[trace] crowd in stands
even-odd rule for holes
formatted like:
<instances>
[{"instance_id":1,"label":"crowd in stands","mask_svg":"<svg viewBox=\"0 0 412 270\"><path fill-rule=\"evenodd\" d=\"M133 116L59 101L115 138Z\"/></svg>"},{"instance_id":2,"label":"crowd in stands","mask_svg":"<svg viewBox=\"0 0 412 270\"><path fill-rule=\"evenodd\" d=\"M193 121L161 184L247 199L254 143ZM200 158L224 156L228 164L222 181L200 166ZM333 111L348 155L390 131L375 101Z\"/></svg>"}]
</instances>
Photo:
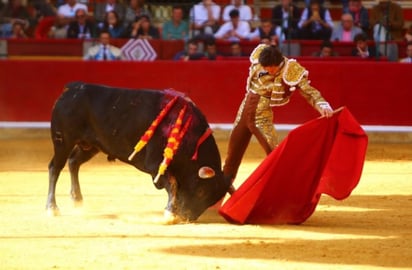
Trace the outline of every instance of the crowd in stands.
<instances>
[{"instance_id":1,"label":"crowd in stands","mask_svg":"<svg viewBox=\"0 0 412 270\"><path fill-rule=\"evenodd\" d=\"M0 0L0 38L13 39L22 39L34 37L45 20L50 19L45 37L52 38L85 39L96 39L103 43L110 42L110 38L130 38L176 40L185 40L186 50L176 55L175 59L187 60L204 59L216 59L220 57L215 44L216 39L232 42L234 55L241 56L239 49L242 40L249 40L282 46L286 40L323 40L320 50L315 56L323 57L336 55L333 51L332 42L350 42L354 44L353 56L366 57L374 57L380 53L367 46L368 41L382 42L387 41L403 41L412 42L412 24L406 27L401 6L393 0L380 0L368 11L363 5L361 0L343 0L340 21L335 23L323 0L280 0L273 6L270 18L259 18L254 14L252 6L248 5L242 0L228 0L226 4L217 4L211 0L198 0L190 5L189 9L184 6L174 5L169 19L159 24L149 8L151 1L137 0L102 0L91 3L86 0L30 0L26 3L21 0L9 0L6 4ZM93 48L96 59L119 59L119 57L102 57L107 54L102 52L104 46L100 45ZM94 58L88 55L87 59Z\"/></svg>"}]
</instances>

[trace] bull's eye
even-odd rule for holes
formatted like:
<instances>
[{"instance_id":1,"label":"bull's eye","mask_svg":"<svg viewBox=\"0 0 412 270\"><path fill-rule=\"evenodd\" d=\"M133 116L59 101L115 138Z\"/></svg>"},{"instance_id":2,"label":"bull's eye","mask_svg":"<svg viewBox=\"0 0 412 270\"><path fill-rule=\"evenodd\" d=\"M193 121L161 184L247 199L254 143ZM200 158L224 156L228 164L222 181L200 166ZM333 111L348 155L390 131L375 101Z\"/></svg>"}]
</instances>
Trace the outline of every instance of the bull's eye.
<instances>
[{"instance_id":1,"label":"bull's eye","mask_svg":"<svg viewBox=\"0 0 412 270\"><path fill-rule=\"evenodd\" d=\"M198 176L203 179L209 179L215 176L215 172L212 168L204 166L205 167L201 167L198 172Z\"/></svg>"}]
</instances>

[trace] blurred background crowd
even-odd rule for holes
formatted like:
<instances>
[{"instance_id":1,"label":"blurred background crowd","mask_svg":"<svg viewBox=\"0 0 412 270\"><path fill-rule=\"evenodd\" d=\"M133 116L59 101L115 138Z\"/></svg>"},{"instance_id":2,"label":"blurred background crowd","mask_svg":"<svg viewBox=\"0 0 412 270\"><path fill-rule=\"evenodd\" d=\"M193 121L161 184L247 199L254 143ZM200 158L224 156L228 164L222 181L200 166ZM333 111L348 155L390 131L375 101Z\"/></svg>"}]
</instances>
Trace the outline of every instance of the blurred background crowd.
<instances>
[{"instance_id":1,"label":"blurred background crowd","mask_svg":"<svg viewBox=\"0 0 412 270\"><path fill-rule=\"evenodd\" d=\"M185 50L174 58L179 59L195 59L205 57L212 59L218 55L215 45L216 40L223 40L231 42L233 56L244 56L240 48L242 41L255 41L280 46L289 40L321 40L322 44L315 56L332 56L337 54L333 49L334 42L354 43L353 56L366 57L375 57L380 53L372 46L367 47L369 42L406 42L408 59L400 59L406 62L412 60L412 22L404 18L405 10L412 10L412 1L402 1L382 0L362 2L362 0L288 0L266 1L222 0L218 1L204 0L200 1L188 0L184 1L140 0L2 0L0 4L0 39L86 39L97 40L103 44L110 44L110 39L140 39L183 40L186 45ZM95 53L84 57L91 59L121 59L119 53L114 47L110 55L96 47ZM103 45L102 50L107 50Z\"/></svg>"}]
</instances>

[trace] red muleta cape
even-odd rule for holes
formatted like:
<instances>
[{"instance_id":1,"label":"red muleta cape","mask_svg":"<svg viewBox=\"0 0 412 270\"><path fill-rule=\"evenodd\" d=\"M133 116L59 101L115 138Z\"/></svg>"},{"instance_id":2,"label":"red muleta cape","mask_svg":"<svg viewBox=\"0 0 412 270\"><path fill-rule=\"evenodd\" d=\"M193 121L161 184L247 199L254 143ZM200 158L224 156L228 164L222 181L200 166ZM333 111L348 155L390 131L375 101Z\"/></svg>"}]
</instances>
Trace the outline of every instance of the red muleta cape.
<instances>
[{"instance_id":1,"label":"red muleta cape","mask_svg":"<svg viewBox=\"0 0 412 270\"><path fill-rule=\"evenodd\" d=\"M360 180L364 162L368 140L367 135L347 108L343 107L330 118L319 118L308 122L291 131L272 153L266 157L260 165L218 211L229 222L241 224L299 224L308 219L315 209L322 193L328 194L339 201L349 196Z\"/></svg>"}]
</instances>

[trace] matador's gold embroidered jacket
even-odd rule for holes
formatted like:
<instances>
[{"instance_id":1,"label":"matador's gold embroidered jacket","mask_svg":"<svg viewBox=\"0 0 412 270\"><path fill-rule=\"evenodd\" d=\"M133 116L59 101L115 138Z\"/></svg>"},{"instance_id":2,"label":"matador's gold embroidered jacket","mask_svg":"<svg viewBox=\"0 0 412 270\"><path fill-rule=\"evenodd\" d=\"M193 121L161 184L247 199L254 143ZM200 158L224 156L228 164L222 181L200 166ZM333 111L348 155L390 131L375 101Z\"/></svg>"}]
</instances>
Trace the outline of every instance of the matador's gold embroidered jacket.
<instances>
[{"instance_id":1,"label":"matador's gold embroidered jacket","mask_svg":"<svg viewBox=\"0 0 412 270\"><path fill-rule=\"evenodd\" d=\"M283 66L281 68L275 75L268 74L259 63L258 60L260 53L267 45L261 44L255 48L250 57L251 64L247 81L246 90L248 91L270 99L270 106L282 106L289 102L291 95L296 88L300 89L302 96L314 107L318 110L318 105L326 102L318 90L311 86L308 77L308 71L303 67L294 59L289 59L285 57Z\"/></svg>"}]
</instances>

